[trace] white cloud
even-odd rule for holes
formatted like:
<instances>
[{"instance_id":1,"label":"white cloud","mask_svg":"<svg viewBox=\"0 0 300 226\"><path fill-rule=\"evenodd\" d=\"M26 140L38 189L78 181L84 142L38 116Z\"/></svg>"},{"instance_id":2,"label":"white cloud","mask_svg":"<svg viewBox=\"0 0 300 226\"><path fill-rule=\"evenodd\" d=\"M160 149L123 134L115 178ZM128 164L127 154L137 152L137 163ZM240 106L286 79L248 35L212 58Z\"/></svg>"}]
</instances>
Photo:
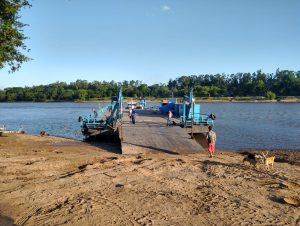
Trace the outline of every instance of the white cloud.
<instances>
[{"instance_id":1,"label":"white cloud","mask_svg":"<svg viewBox=\"0 0 300 226\"><path fill-rule=\"evenodd\" d=\"M167 12L167 11L171 11L171 8L167 5L162 5L161 8L161 10Z\"/></svg>"}]
</instances>

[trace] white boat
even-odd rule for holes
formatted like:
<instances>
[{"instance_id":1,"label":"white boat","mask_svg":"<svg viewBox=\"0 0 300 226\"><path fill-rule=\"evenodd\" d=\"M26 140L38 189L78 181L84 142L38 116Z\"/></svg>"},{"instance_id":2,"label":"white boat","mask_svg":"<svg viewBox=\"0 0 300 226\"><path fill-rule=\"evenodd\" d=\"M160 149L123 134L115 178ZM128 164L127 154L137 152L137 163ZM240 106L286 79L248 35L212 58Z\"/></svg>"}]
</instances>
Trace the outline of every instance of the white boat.
<instances>
[{"instance_id":1,"label":"white boat","mask_svg":"<svg viewBox=\"0 0 300 226\"><path fill-rule=\"evenodd\" d=\"M0 126L0 131L5 131L6 129L4 124L1 128Z\"/></svg>"},{"instance_id":2,"label":"white boat","mask_svg":"<svg viewBox=\"0 0 300 226\"><path fill-rule=\"evenodd\" d=\"M25 133L22 129L21 127L18 131L7 130L5 126L3 124L3 127L0 127L0 136L4 134L15 133L20 134L24 134Z\"/></svg>"}]
</instances>

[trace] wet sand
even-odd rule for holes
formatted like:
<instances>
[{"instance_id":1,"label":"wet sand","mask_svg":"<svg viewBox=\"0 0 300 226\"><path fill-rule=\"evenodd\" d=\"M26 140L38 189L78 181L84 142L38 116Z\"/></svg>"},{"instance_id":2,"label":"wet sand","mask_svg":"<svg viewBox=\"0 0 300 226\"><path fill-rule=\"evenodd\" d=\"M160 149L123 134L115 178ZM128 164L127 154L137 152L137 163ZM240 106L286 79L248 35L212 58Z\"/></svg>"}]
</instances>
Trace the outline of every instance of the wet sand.
<instances>
[{"instance_id":1,"label":"wet sand","mask_svg":"<svg viewBox=\"0 0 300 226\"><path fill-rule=\"evenodd\" d=\"M117 144L103 144L95 143L91 144L62 138L15 134L0 138L0 225L300 225L300 208L298 202L300 195L300 152L282 151L272 152L268 155L275 155L278 161L274 164L274 169L268 170L262 165L257 169L242 162L244 155L238 152L218 151L216 156L211 160L204 151L197 154L179 155L164 154L120 155L120 150ZM290 202L295 204L288 204L285 200Z\"/></svg>"}]
</instances>

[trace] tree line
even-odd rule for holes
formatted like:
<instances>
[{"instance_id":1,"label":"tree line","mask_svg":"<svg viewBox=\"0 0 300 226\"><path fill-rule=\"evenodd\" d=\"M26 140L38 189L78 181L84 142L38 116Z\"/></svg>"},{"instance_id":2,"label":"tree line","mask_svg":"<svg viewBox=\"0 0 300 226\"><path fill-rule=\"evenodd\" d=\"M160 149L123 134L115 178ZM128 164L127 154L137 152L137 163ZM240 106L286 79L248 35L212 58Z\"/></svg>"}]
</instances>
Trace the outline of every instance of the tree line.
<instances>
[{"instance_id":1,"label":"tree line","mask_svg":"<svg viewBox=\"0 0 300 226\"><path fill-rule=\"evenodd\" d=\"M272 99L282 96L300 96L300 71L296 72L287 70L278 70L273 74L263 73L261 70L254 73L239 73L228 75L222 74L208 75L199 75L181 76L175 79L170 79L167 84L161 83L160 84L148 85L140 81L129 81L117 82L97 81L89 82L85 80L78 80L68 84L64 82L58 82L47 85L43 85L28 87L13 87L0 90L0 102L27 101L43 102L46 101L73 101L78 100L80 101L98 99L99 100L110 97L117 94L119 86L122 86L124 96L133 98L146 97L156 98L181 97L188 93L189 88L193 87L195 97L244 97L263 96Z\"/></svg>"}]
</instances>

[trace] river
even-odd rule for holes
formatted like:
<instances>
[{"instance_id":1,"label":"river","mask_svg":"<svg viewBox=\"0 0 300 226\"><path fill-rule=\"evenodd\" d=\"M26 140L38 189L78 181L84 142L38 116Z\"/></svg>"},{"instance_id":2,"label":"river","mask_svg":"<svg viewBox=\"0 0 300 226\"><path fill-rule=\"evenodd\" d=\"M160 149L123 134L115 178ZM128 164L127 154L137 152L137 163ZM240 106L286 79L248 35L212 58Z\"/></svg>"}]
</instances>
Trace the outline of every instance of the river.
<instances>
[{"instance_id":1,"label":"river","mask_svg":"<svg viewBox=\"0 0 300 226\"><path fill-rule=\"evenodd\" d=\"M217 134L217 148L230 150L251 149L300 149L300 103L203 103L201 106L201 113L214 113L217 117L215 124L215 130ZM28 133L38 134L42 129L52 135L78 139L83 139L78 121L78 116L88 114L100 104L96 103L76 103L65 102L61 103L0 103L0 126L5 125L7 129L14 130L21 128ZM100 103L101 107L108 103ZM158 103L150 103L153 105L158 105Z\"/></svg>"}]
</instances>

